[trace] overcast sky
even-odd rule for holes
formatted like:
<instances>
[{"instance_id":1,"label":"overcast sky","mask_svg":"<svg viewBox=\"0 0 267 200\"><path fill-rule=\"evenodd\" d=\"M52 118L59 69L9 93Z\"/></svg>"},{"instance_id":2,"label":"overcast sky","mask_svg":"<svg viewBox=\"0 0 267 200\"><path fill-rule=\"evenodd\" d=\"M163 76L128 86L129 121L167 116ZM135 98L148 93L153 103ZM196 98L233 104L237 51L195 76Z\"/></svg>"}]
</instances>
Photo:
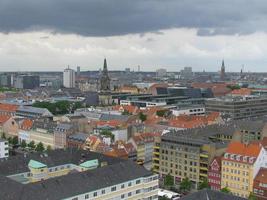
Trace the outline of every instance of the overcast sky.
<instances>
[{"instance_id":1,"label":"overcast sky","mask_svg":"<svg viewBox=\"0 0 267 200\"><path fill-rule=\"evenodd\" d=\"M192 66L194 71L218 71L224 57L227 71L240 71L243 64L245 71L267 71L267 0L261 0L132 0L0 0L0 71L60 71L69 65L74 69L78 65L84 70L95 70L102 67L104 56L108 61L109 69L123 69L127 66L137 71L137 66L141 65L141 70L152 71L159 68L165 68L169 71L178 71L185 66Z\"/></svg>"}]
</instances>

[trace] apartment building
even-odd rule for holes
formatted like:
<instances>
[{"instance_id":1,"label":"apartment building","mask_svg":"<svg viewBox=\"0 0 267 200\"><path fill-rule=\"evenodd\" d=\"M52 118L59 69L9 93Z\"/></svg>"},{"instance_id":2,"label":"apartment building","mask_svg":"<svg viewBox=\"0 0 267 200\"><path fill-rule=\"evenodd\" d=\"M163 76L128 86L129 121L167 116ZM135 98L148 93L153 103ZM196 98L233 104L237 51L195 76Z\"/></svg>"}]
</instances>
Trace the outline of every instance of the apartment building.
<instances>
[{"instance_id":1,"label":"apartment building","mask_svg":"<svg viewBox=\"0 0 267 200\"><path fill-rule=\"evenodd\" d=\"M218 156L214 158L209 167L208 174L208 181L209 185L212 190L220 190L221 188L221 158L222 157Z\"/></svg>"},{"instance_id":2,"label":"apartment building","mask_svg":"<svg viewBox=\"0 0 267 200\"><path fill-rule=\"evenodd\" d=\"M223 114L225 116L234 120L236 120L248 118L260 117L266 115L267 115L267 98L265 97L253 96L228 96L226 97L208 99L207 98L205 102L206 112L219 112Z\"/></svg>"},{"instance_id":3,"label":"apartment building","mask_svg":"<svg viewBox=\"0 0 267 200\"><path fill-rule=\"evenodd\" d=\"M253 191L254 195L260 200L266 200L267 198L267 168L260 168L260 169L255 178L254 177Z\"/></svg>"},{"instance_id":4,"label":"apartment building","mask_svg":"<svg viewBox=\"0 0 267 200\"><path fill-rule=\"evenodd\" d=\"M267 153L260 143L243 144L240 142L232 142L227 148L226 152L222 158L222 162L221 185L221 189L226 187L230 189L231 193L237 196L241 197L248 198L253 191L253 181L261 167L267 167Z\"/></svg>"},{"instance_id":5,"label":"apartment building","mask_svg":"<svg viewBox=\"0 0 267 200\"><path fill-rule=\"evenodd\" d=\"M198 187L199 183L208 178L208 167L214 157L222 154L225 150L227 146L227 141L223 141L218 138L223 134L228 135L233 134L233 127L227 126L223 130L223 126L214 125L203 128L191 129L180 131L172 131L163 135L161 138L159 153L159 165L158 169L159 173L163 178L169 173L174 179L176 184L180 183L183 178L189 178L192 183L194 188ZM153 155L157 155L157 147ZM154 160L158 160L158 156L154 156Z\"/></svg>"},{"instance_id":6,"label":"apartment building","mask_svg":"<svg viewBox=\"0 0 267 200\"><path fill-rule=\"evenodd\" d=\"M8 141L3 139L0 139L0 159L3 158L7 158L9 155L9 148Z\"/></svg>"},{"instance_id":7,"label":"apartment building","mask_svg":"<svg viewBox=\"0 0 267 200\"><path fill-rule=\"evenodd\" d=\"M65 150L57 150L49 152L45 154L39 154L19 155L4 162L0 162L0 189L1 187L0 199L13 200L13 199L30 200L44 200L48 199L55 200L83 200L90 199L94 200L127 199L131 200L142 199L147 200L158 199L157 195L158 189L158 176L131 161L123 160L102 155L97 153L72 149Z\"/></svg>"}]
</instances>

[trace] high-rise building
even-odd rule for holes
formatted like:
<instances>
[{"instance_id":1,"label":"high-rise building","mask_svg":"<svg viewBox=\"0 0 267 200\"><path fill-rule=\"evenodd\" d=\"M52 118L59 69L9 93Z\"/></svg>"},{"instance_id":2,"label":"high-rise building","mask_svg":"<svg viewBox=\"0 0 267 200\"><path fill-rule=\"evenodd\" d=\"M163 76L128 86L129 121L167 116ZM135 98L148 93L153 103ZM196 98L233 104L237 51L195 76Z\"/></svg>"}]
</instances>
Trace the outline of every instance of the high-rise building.
<instances>
[{"instance_id":1,"label":"high-rise building","mask_svg":"<svg viewBox=\"0 0 267 200\"><path fill-rule=\"evenodd\" d=\"M225 68L224 61L223 59L222 63L220 75L220 78L223 82L225 79Z\"/></svg>"},{"instance_id":2,"label":"high-rise building","mask_svg":"<svg viewBox=\"0 0 267 200\"><path fill-rule=\"evenodd\" d=\"M80 75L80 66L77 66L77 77L81 76Z\"/></svg>"},{"instance_id":3,"label":"high-rise building","mask_svg":"<svg viewBox=\"0 0 267 200\"><path fill-rule=\"evenodd\" d=\"M14 83L15 88L24 89L31 89L38 88L40 85L40 77L35 75L20 75L15 78Z\"/></svg>"},{"instance_id":4,"label":"high-rise building","mask_svg":"<svg viewBox=\"0 0 267 200\"><path fill-rule=\"evenodd\" d=\"M73 70L68 67L68 68L64 70L63 77L63 86L67 88L74 88L75 86L75 71Z\"/></svg>"}]
</instances>

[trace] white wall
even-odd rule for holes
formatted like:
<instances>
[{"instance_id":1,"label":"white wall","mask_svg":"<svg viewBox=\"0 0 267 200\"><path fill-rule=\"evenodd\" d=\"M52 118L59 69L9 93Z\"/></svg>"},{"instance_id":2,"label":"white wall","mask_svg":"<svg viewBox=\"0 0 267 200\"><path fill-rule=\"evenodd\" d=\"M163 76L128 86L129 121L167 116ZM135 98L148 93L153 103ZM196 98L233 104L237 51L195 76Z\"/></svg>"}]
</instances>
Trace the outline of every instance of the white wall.
<instances>
[{"instance_id":1,"label":"white wall","mask_svg":"<svg viewBox=\"0 0 267 200\"><path fill-rule=\"evenodd\" d=\"M8 143L8 142L4 140L0 140L0 158L5 158L9 156Z\"/></svg>"}]
</instances>

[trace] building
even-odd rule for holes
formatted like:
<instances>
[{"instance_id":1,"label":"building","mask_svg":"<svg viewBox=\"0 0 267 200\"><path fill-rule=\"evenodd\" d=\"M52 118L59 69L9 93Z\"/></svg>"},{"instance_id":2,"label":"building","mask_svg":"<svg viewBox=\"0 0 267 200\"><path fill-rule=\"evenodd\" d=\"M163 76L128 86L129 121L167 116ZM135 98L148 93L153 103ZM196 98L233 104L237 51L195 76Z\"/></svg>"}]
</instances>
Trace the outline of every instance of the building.
<instances>
[{"instance_id":1,"label":"building","mask_svg":"<svg viewBox=\"0 0 267 200\"><path fill-rule=\"evenodd\" d=\"M9 155L9 148L8 141L3 139L0 139L0 159L5 158L7 158Z\"/></svg>"},{"instance_id":2,"label":"building","mask_svg":"<svg viewBox=\"0 0 267 200\"><path fill-rule=\"evenodd\" d=\"M237 97L233 97L227 96L229 97L214 98L210 99L206 99L205 103L206 111L207 112L219 112L224 116L231 119L236 120L248 118L252 118L259 117L266 115L267 115L267 98L265 97L253 96Z\"/></svg>"},{"instance_id":3,"label":"building","mask_svg":"<svg viewBox=\"0 0 267 200\"><path fill-rule=\"evenodd\" d=\"M222 157L218 156L214 158L209 167L208 174L208 181L209 185L212 190L218 190L218 192L221 188L221 158Z\"/></svg>"},{"instance_id":4,"label":"building","mask_svg":"<svg viewBox=\"0 0 267 200\"><path fill-rule=\"evenodd\" d=\"M111 90L110 85L110 79L108 73L107 62L105 57L104 62L104 64L103 69L100 80L100 91L103 92L109 92Z\"/></svg>"},{"instance_id":5,"label":"building","mask_svg":"<svg viewBox=\"0 0 267 200\"><path fill-rule=\"evenodd\" d=\"M220 73L220 77L221 81L224 81L225 79L225 68L224 61L223 59Z\"/></svg>"},{"instance_id":6,"label":"building","mask_svg":"<svg viewBox=\"0 0 267 200\"><path fill-rule=\"evenodd\" d=\"M232 194L241 197L248 198L253 191L253 181L261 167L267 167L267 155L266 151L259 142L248 144L243 144L240 142L233 142L228 145L226 152L222 158L222 163L221 184L221 188L228 187Z\"/></svg>"},{"instance_id":7,"label":"building","mask_svg":"<svg viewBox=\"0 0 267 200\"><path fill-rule=\"evenodd\" d=\"M54 130L54 134L55 148L66 148L67 146L67 141L68 137L74 133L74 125L69 123L59 123Z\"/></svg>"},{"instance_id":8,"label":"building","mask_svg":"<svg viewBox=\"0 0 267 200\"><path fill-rule=\"evenodd\" d=\"M35 75L20 75L16 77L14 86L16 87L14 88L23 89L34 89L39 87L40 85L40 77Z\"/></svg>"},{"instance_id":9,"label":"building","mask_svg":"<svg viewBox=\"0 0 267 200\"><path fill-rule=\"evenodd\" d=\"M233 194L228 194L221 192L208 189L205 189L201 190L185 196L179 199L180 200L247 200L244 198L239 197L235 196L231 195Z\"/></svg>"},{"instance_id":10,"label":"building","mask_svg":"<svg viewBox=\"0 0 267 200\"><path fill-rule=\"evenodd\" d=\"M9 74L0 74L0 86L3 87L11 87L11 75Z\"/></svg>"},{"instance_id":11,"label":"building","mask_svg":"<svg viewBox=\"0 0 267 200\"><path fill-rule=\"evenodd\" d=\"M167 70L165 69L157 69L156 71L156 75L158 78L162 78L167 76Z\"/></svg>"},{"instance_id":12,"label":"building","mask_svg":"<svg viewBox=\"0 0 267 200\"><path fill-rule=\"evenodd\" d=\"M174 116L187 115L205 115L205 108L203 104L203 106L201 105L194 105L190 106L187 107L185 105L184 107L180 107L172 109L171 108L172 113Z\"/></svg>"},{"instance_id":13,"label":"building","mask_svg":"<svg viewBox=\"0 0 267 200\"><path fill-rule=\"evenodd\" d=\"M253 190L253 194L258 198L256 199L262 200L266 200L267 198L267 168L260 168L260 169L255 178L254 177Z\"/></svg>"},{"instance_id":14,"label":"building","mask_svg":"<svg viewBox=\"0 0 267 200\"><path fill-rule=\"evenodd\" d=\"M158 170L161 177L164 178L168 173L174 178L175 184L179 184L184 178L188 178L192 183L193 188L198 188L199 184L204 180L208 178L208 170L211 163L214 157L222 154L225 150L227 146L228 142L232 137L235 130L235 126L233 125L224 126L220 125L212 125L201 128L197 128L178 131L172 130L166 133L161 136L160 147L159 149L154 147L155 150L153 160L158 160L159 165L156 170Z\"/></svg>"},{"instance_id":15,"label":"building","mask_svg":"<svg viewBox=\"0 0 267 200\"><path fill-rule=\"evenodd\" d=\"M137 165L131 161L124 160L105 156L101 154L87 151L83 151L75 149L68 149L64 150L57 150L39 154L39 153L20 155L10 158L4 162L0 162L0 186L1 188L0 199L11 200L19 199L22 200L47 200L45 199L56 200L62 199L71 200L81 200L92 199L96 200L121 199L127 199L131 200L142 199L158 199L157 195L158 189L158 176L147 170L143 167Z\"/></svg>"},{"instance_id":16,"label":"building","mask_svg":"<svg viewBox=\"0 0 267 200\"><path fill-rule=\"evenodd\" d=\"M180 73L182 79L191 79L193 76L194 75L192 71L192 67L183 67L185 68L181 70Z\"/></svg>"},{"instance_id":17,"label":"building","mask_svg":"<svg viewBox=\"0 0 267 200\"><path fill-rule=\"evenodd\" d=\"M63 75L63 86L67 88L75 88L75 71L71 69L68 66L68 68L64 70Z\"/></svg>"},{"instance_id":18,"label":"building","mask_svg":"<svg viewBox=\"0 0 267 200\"><path fill-rule=\"evenodd\" d=\"M29 106L19 106L16 111L16 115L19 116L33 119L42 117L43 118L52 118L53 116L53 115L48 109L44 108L40 108Z\"/></svg>"},{"instance_id":19,"label":"building","mask_svg":"<svg viewBox=\"0 0 267 200\"><path fill-rule=\"evenodd\" d=\"M0 115L2 115L15 116L16 114L16 112L19 106L11 104L1 103L0 104Z\"/></svg>"}]
</instances>

